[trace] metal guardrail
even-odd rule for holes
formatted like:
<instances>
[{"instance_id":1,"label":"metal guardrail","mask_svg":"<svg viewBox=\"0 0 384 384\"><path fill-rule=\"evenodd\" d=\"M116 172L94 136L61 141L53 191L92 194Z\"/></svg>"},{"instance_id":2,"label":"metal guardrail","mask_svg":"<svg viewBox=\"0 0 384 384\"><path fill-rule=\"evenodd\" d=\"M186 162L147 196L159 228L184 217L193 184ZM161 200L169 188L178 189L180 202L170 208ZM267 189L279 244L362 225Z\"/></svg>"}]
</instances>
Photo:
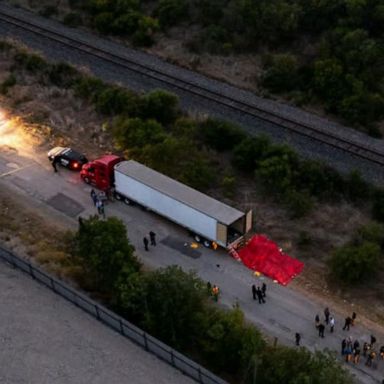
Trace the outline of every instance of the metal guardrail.
<instances>
[{"instance_id":1,"label":"metal guardrail","mask_svg":"<svg viewBox=\"0 0 384 384\"><path fill-rule=\"evenodd\" d=\"M159 358L193 379L202 384L227 384L227 382L212 373L200 365L153 337L116 314L110 311L96 302L43 271L39 268L24 260L0 246L0 258L13 266L21 270L53 291L82 309L95 318L136 343Z\"/></svg>"}]
</instances>

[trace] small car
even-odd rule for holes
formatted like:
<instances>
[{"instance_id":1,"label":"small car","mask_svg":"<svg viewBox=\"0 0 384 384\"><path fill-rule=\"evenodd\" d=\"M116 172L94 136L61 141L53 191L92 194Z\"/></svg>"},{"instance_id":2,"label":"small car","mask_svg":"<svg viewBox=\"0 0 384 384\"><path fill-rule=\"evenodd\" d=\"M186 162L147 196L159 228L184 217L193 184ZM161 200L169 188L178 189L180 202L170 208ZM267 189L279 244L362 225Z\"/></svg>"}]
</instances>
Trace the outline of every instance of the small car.
<instances>
[{"instance_id":1,"label":"small car","mask_svg":"<svg viewBox=\"0 0 384 384\"><path fill-rule=\"evenodd\" d=\"M87 158L82 154L70 148L66 147L55 147L48 152L48 158L52 163L55 159L57 165L58 164L71 170L80 171L83 165L88 162Z\"/></svg>"}]
</instances>

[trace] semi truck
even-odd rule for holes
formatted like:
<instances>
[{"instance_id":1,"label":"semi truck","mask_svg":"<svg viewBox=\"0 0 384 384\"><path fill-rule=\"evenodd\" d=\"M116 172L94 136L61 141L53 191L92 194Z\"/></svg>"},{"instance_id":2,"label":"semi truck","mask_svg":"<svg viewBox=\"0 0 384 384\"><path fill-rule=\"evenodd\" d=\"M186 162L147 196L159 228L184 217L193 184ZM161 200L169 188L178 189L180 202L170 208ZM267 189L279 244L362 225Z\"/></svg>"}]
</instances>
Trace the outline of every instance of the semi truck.
<instances>
[{"instance_id":1,"label":"semi truck","mask_svg":"<svg viewBox=\"0 0 384 384\"><path fill-rule=\"evenodd\" d=\"M193 236L196 242L202 243L206 247L215 247L219 246L232 250L237 248L243 243L245 235L249 232L252 226L252 210L246 213L229 206L171 178L133 160L126 160L114 155L106 155L100 158L83 165L80 175L85 182L105 191L113 190L114 197L129 205L134 204L139 205L187 229Z\"/></svg>"}]
</instances>

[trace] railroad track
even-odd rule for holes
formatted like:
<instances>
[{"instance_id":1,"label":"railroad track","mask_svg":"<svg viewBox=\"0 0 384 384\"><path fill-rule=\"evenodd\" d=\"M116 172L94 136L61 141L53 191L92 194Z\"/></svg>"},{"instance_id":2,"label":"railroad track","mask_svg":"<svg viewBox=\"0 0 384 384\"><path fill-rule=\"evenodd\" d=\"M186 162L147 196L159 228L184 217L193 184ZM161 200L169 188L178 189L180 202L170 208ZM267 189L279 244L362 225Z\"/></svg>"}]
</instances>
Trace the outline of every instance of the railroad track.
<instances>
[{"instance_id":1,"label":"railroad track","mask_svg":"<svg viewBox=\"0 0 384 384\"><path fill-rule=\"evenodd\" d=\"M39 25L7 13L0 11L0 21L4 22L58 43L68 47L93 56L114 64L172 87L189 93L251 116L255 118L278 126L296 134L348 153L375 164L384 165L384 151L382 152L330 132L324 131L310 125L298 122L269 111L266 111L256 106L219 93L206 87L190 82L162 72L156 69L145 66L133 60L109 51L99 48L88 43L65 35L45 26Z\"/></svg>"}]
</instances>

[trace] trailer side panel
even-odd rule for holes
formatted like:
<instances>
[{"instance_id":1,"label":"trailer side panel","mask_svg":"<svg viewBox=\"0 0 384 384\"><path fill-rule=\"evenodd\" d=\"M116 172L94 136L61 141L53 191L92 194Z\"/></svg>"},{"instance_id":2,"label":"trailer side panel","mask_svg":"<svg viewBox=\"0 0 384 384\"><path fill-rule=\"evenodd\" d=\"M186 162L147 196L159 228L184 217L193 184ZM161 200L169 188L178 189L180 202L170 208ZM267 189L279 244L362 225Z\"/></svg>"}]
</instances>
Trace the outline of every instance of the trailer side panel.
<instances>
[{"instance_id":1,"label":"trailer side panel","mask_svg":"<svg viewBox=\"0 0 384 384\"><path fill-rule=\"evenodd\" d=\"M144 206L161 215L182 226L187 228L196 233L201 235L207 239L214 241L225 247L227 245L217 241L216 236L217 223L215 219L180 202L130 177L119 172L115 172L115 184L116 192Z\"/></svg>"}]
</instances>

